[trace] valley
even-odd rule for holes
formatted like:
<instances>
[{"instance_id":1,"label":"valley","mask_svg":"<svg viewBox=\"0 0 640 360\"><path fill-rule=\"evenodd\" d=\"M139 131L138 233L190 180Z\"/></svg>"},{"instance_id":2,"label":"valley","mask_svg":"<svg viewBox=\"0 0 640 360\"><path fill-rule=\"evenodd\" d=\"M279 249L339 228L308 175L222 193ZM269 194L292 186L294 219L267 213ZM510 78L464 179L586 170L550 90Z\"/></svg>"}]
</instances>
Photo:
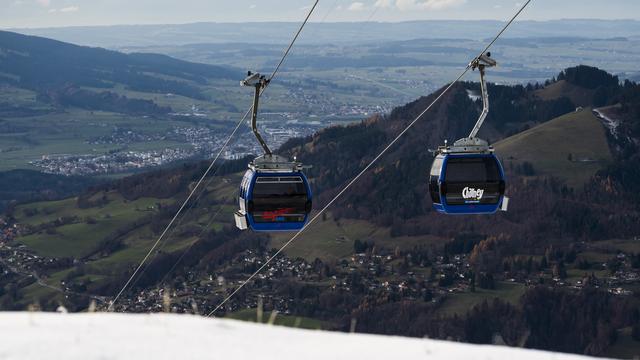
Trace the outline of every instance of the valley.
<instances>
[{"instance_id":1,"label":"valley","mask_svg":"<svg viewBox=\"0 0 640 360\"><path fill-rule=\"evenodd\" d=\"M491 112L479 136L491 141L505 168L510 210L490 216L441 216L432 209L426 174L433 159L433 149L467 135L481 109L478 83L460 81L363 177L281 254L275 254L293 235L241 232L233 224L238 187L248 163L261 148L244 125L168 233L163 232L253 99L251 90L237 84L248 68L267 72L279 56L283 39L268 37L282 24L264 24L267 41L262 44L216 40L217 33L198 42L156 41L142 26L136 43L106 44L112 50L79 46L0 30L0 310L106 311L115 294L131 279L113 311L135 313L173 312L206 315L242 284L245 287L213 315L297 327L497 344L599 356L635 356L640 345L640 85L632 81L636 76L638 35L632 22L593 23L603 34L573 35L565 25L549 22L548 26L565 26L566 37L538 34L504 39L492 50L501 66L490 75ZM371 31L389 31L377 41L358 40L358 29L344 24L354 39L319 33L323 41L300 44L261 101L260 127L272 149L303 163L314 193L314 216L417 115L440 94L442 87L478 49L481 35L496 23L467 23L479 31L474 38L436 36L441 29L437 23L421 38L409 39L399 35L397 26L413 28L421 24L370 24ZM82 39L77 29L49 30L61 40ZM606 26L625 26L624 36L609 37ZM273 261L251 281L244 281L268 261ZM149 257L136 277L130 279L141 259Z\"/></svg>"},{"instance_id":2,"label":"valley","mask_svg":"<svg viewBox=\"0 0 640 360\"><path fill-rule=\"evenodd\" d=\"M251 102L251 92L237 85L247 69L269 72L284 46L283 39L268 37L278 33L275 29L289 24L269 24L264 45L249 40L225 41L214 32L206 35L212 39L192 42L141 40L150 34L139 32L140 44L103 42L100 33L111 29L34 29L17 31L87 44L82 40L85 30L94 33L95 43L125 54L78 47L31 37L20 46L14 44L20 35L4 32L0 46L7 55L30 51L32 57L41 56L41 52L30 50L28 46L68 49L84 54L80 59L110 54L92 69L77 61L70 63L77 68L76 84L70 87L56 77L42 79L42 83L53 82L55 91L36 84L12 65L0 73L0 126L1 130L0 170L32 169L60 175L123 176L158 166L165 166L181 161L211 157ZM303 43L287 61L282 73L262 101L261 125L276 148L290 138L309 136L327 126L356 122L375 114L386 114L396 107L433 92L452 78L474 53L484 34L497 24L476 24L478 37L433 36L430 32L416 34L402 41L395 35L385 40L383 27L393 34L404 25L414 29L421 24L394 24L341 24L354 37L348 42L318 23L314 35L325 40ZM573 64L588 63L605 69L625 79L636 76L635 63L638 35L629 24L612 22L608 27L620 26L622 36L608 36L604 26L599 36L586 26L583 37L570 34L566 23L552 24L564 29L566 37L552 37L534 32L524 38L517 34L498 43L494 51L501 65L492 75L491 81L500 84L541 83ZM259 148L245 126L224 157L232 159L258 152ZM117 71L108 76L96 75L95 70L130 60L133 78ZM374 42L357 39L364 30L380 33L381 40ZM113 105L95 108L95 96L121 97L110 101ZM444 24L425 24L439 34ZM164 64L168 69L160 69L157 64ZM33 67L42 60L34 58ZM597 23L592 29L606 25ZM201 30L190 29L183 34Z\"/></svg>"},{"instance_id":3,"label":"valley","mask_svg":"<svg viewBox=\"0 0 640 360\"><path fill-rule=\"evenodd\" d=\"M425 117L403 145L394 150L333 209L314 224L263 273L223 308L226 316L250 320L260 303L267 313L278 310L280 323L314 328L346 330L354 318L360 331L416 336L423 330L436 339L454 334L471 340L480 335L461 328L490 326L474 314L511 315L517 323L513 329L495 328L507 344L519 341L520 327L531 328L530 346L538 347L543 335L526 317L527 308L557 313L565 301L591 307L606 301L616 320L607 325L608 331L624 333L635 327L633 317L617 317L633 308L640 283L640 249L637 207L617 185L617 171L629 171L627 166L613 171L628 145L621 139L637 136L624 113L615 113L619 125L615 136L589 104L595 92L578 85L584 76L605 75L595 68L577 67L560 74L570 82L560 87L554 82L540 89L491 85L490 90L495 110L485 135L504 138L494 145L503 159L510 183L506 191L513 201L510 211L491 218L470 217L465 222L435 214L428 206L424 176L428 155L413 152L419 146L436 146L443 138L456 139L469 124L449 125L445 120L453 117L473 124L479 105L469 95L477 84L462 83ZM2 245L3 293L0 297L2 307L23 307L35 304L47 310L60 302L77 311L95 302L98 309L105 309L108 300L149 249L207 163L193 163L110 181L72 198L12 206L4 219ZM161 244L115 308L119 311L160 312L168 305L172 312L206 314L271 256L290 236L239 233L230 222L236 206L236 187L248 159L228 160L222 165ZM329 127L309 137L286 142L279 151L314 165L308 172L319 204L325 202L361 165L351 166L380 146L429 98L422 98L386 115L346 126ZM583 346L598 346L593 354L629 351L635 340L628 337L624 345L596 332L568 347L549 347L556 350L583 352ZM404 312L421 314L412 321L417 328L380 328L378 323L405 323ZM617 86L615 92L627 94L635 85ZM544 308L538 297L549 298L552 304ZM584 327L599 318L584 317ZM586 105L581 110L573 101ZM535 107L536 112L519 111Z\"/></svg>"}]
</instances>

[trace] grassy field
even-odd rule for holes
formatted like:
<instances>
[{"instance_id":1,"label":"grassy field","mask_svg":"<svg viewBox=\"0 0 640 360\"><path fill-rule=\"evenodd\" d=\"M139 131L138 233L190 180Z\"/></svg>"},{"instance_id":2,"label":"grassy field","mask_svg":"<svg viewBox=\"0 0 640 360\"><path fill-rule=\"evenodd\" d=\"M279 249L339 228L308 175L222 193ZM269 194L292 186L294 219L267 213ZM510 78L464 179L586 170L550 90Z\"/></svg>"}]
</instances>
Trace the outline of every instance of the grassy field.
<instances>
[{"instance_id":1,"label":"grassy field","mask_svg":"<svg viewBox=\"0 0 640 360\"><path fill-rule=\"evenodd\" d=\"M523 284L504 282L497 282L495 290L476 289L476 292L453 293L447 298L442 306L438 309L438 313L443 316L462 315L475 306L480 304L484 301L490 301L496 298L509 302L513 304L517 304L520 298L525 293L525 288Z\"/></svg>"},{"instance_id":2,"label":"grassy field","mask_svg":"<svg viewBox=\"0 0 640 360\"><path fill-rule=\"evenodd\" d=\"M47 277L41 278L41 281L48 286L36 282L20 290L23 300L29 303L37 303L42 299L61 299L63 293L53 288L61 287L60 282L70 273L71 269L64 270L54 273Z\"/></svg>"},{"instance_id":3,"label":"grassy field","mask_svg":"<svg viewBox=\"0 0 640 360\"><path fill-rule=\"evenodd\" d=\"M0 134L0 171L19 169L35 169L29 162L41 159L43 155L55 156L66 155L101 155L112 151L124 149L142 151L190 147L191 145L184 142L171 140L159 140L135 142L127 145L113 144L91 144L96 138L110 136L116 127L129 129L141 135L156 136L165 134L175 127L194 126L189 122L156 119L124 115L116 113L70 109L64 111L35 116L14 118L8 117L2 119L1 125L8 127L11 131Z\"/></svg>"},{"instance_id":4,"label":"grassy field","mask_svg":"<svg viewBox=\"0 0 640 360\"><path fill-rule=\"evenodd\" d=\"M401 237L391 237L389 228L381 228L367 221L350 219L341 219L336 222L329 212L326 221L319 219L294 241L285 251L289 257L300 257L312 261L317 258L324 260L334 260L352 255L355 240L373 242L378 246L390 248L410 249L416 245L427 245L441 242L442 240L433 236ZM275 234L271 235L272 247L280 247L291 238L292 234Z\"/></svg>"},{"instance_id":5,"label":"grassy field","mask_svg":"<svg viewBox=\"0 0 640 360\"><path fill-rule=\"evenodd\" d=\"M505 167L528 162L532 164L537 174L552 175L566 181L569 186L578 188L591 178L596 172L611 163L612 157L607 141L605 128L588 108L578 112L568 114L503 140L495 144L496 153L503 158Z\"/></svg>"},{"instance_id":6,"label":"grassy field","mask_svg":"<svg viewBox=\"0 0 640 360\"><path fill-rule=\"evenodd\" d=\"M68 199L44 206L39 209L38 204L28 205L28 209L36 209L43 214L30 217L25 216L25 207L18 208L18 214L23 213L18 219L19 223L27 224L36 226L49 223L59 218L66 217L77 217L72 223L56 227L50 230L43 231L19 238L18 241L26 245L40 255L48 257L69 257L82 258L94 252L101 241L121 227L146 216L150 216L153 212L152 208L158 200L156 199L145 198L130 202L123 199L117 194L109 194L109 203L105 206L86 209L76 208L76 199Z\"/></svg>"},{"instance_id":7,"label":"grassy field","mask_svg":"<svg viewBox=\"0 0 640 360\"><path fill-rule=\"evenodd\" d=\"M640 253L640 239L609 239L611 240L599 241L595 242L591 245L604 251L608 252L612 255L620 251L626 253Z\"/></svg>"},{"instance_id":8,"label":"grassy field","mask_svg":"<svg viewBox=\"0 0 640 360\"><path fill-rule=\"evenodd\" d=\"M300 317L277 314L274 325L298 328L320 330L326 327L322 321L305 317ZM257 322L257 309L244 309L246 310L241 310L228 315L227 317L233 319L252 322ZM262 323L268 323L272 312L265 312L262 317Z\"/></svg>"}]
</instances>

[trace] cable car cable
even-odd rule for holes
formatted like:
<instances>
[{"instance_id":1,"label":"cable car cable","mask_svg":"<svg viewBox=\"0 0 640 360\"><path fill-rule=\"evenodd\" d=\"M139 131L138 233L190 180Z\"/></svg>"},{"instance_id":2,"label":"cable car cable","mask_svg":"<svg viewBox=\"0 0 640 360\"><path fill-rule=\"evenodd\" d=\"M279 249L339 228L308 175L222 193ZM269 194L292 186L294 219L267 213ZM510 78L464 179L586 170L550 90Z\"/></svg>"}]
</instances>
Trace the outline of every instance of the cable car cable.
<instances>
[{"instance_id":1,"label":"cable car cable","mask_svg":"<svg viewBox=\"0 0 640 360\"><path fill-rule=\"evenodd\" d=\"M273 261L279 255L312 224L363 175L394 145L448 92L451 88L467 74L472 66L471 62L459 76L442 91L431 104L424 109L413 121L406 126L404 130L400 133L356 176L326 205L310 220L305 224L303 228L293 235L291 239L284 243L275 254L267 259L263 265L252 274L229 295L210 312L206 317L211 317L248 283ZM478 56L476 59L483 55L498 39L529 4L533 0L528 0L503 28L498 34Z\"/></svg>"},{"instance_id":2,"label":"cable car cable","mask_svg":"<svg viewBox=\"0 0 640 360\"><path fill-rule=\"evenodd\" d=\"M189 208L184 212L184 214L175 226L173 226L171 231L164 239L159 246L153 257L149 260L144 268L138 273L137 277L130 285L131 287L135 287L149 267L153 262L157 256L162 250L172 236L182 223L192 209L196 206L208 187L213 181L217 172L220 167L217 167L213 172L208 182L204 186L197 197L191 204ZM217 216L224 207L225 204L221 204L218 210L212 218L213 219ZM210 220L206 227L202 231L199 236L203 234L205 230L213 222ZM189 249L193 246L192 242L187 249ZM179 258L178 263L184 256L184 254ZM175 264L170 271L174 268L177 264Z\"/></svg>"},{"instance_id":3,"label":"cable car cable","mask_svg":"<svg viewBox=\"0 0 640 360\"><path fill-rule=\"evenodd\" d=\"M223 146L217 155L211 163L176 213L155 242L127 281L107 308L107 311L111 311L114 305L127 288L159 244L173 225L202 183L208 175L231 139L240 127L248 115L250 111L247 111L241 120L236 126Z\"/></svg>"},{"instance_id":4,"label":"cable car cable","mask_svg":"<svg viewBox=\"0 0 640 360\"><path fill-rule=\"evenodd\" d=\"M195 244L197 242L192 242L183 252L170 269L165 275L159 283L163 283L167 277L177 266L183 259L190 250ZM198 237L201 237L204 233L210 226L217 217L220 214L224 204L223 203L218 210L210 219L207 225L203 228ZM324 23L327 18L333 11L335 7L339 0L336 0L331 7L324 16L320 23ZM141 272L144 273L144 270Z\"/></svg>"},{"instance_id":5,"label":"cable car cable","mask_svg":"<svg viewBox=\"0 0 640 360\"><path fill-rule=\"evenodd\" d=\"M106 311L111 311L118 300L156 248L175 222L198 189L202 183L211 171L224 150L225 150L231 140L253 109L253 106L251 106L235 127L225 142L220 150L203 175L196 184L193 189L159 237L155 242L137 267L121 289L110 303ZM268 80L272 80L276 76L289 53L314 11L320 0L315 0L314 4L311 8L282 57ZM262 89L262 94L266 89L266 87Z\"/></svg>"},{"instance_id":6,"label":"cable car cable","mask_svg":"<svg viewBox=\"0 0 640 360\"><path fill-rule=\"evenodd\" d=\"M164 282L169 274L176 268L195 244L197 242L192 242L183 252L181 255L163 277L160 283ZM224 206L227 203L223 203L219 208L214 215L212 215L206 226L202 230L197 237L201 237L204 233L211 225L222 211ZM336 0L331 7L324 16L320 23L323 23L326 19L333 11L335 7L339 0ZM146 270L146 268L141 271L138 280L134 281L133 286L134 286L141 276ZM211 182L212 178L205 186L206 189ZM193 202L197 204L199 197ZM213 175L211 176L215 176L215 170ZM174 229L178 227L179 223Z\"/></svg>"},{"instance_id":7,"label":"cable car cable","mask_svg":"<svg viewBox=\"0 0 640 360\"><path fill-rule=\"evenodd\" d=\"M323 23L327 18L334 10L336 7L336 6L340 0L335 0L329 9L325 14L322 19L320 23Z\"/></svg>"},{"instance_id":8,"label":"cable car cable","mask_svg":"<svg viewBox=\"0 0 640 360\"><path fill-rule=\"evenodd\" d=\"M205 227L204 226L197 238L199 238L194 241L185 249L181 255L163 277L159 283L164 283L166 279L180 263L186 255L190 250L199 240L198 240L204 233L213 223L217 218L220 213L224 210L224 205L226 204L222 204L219 208L211 217ZM233 195L230 199L234 199Z\"/></svg>"}]
</instances>

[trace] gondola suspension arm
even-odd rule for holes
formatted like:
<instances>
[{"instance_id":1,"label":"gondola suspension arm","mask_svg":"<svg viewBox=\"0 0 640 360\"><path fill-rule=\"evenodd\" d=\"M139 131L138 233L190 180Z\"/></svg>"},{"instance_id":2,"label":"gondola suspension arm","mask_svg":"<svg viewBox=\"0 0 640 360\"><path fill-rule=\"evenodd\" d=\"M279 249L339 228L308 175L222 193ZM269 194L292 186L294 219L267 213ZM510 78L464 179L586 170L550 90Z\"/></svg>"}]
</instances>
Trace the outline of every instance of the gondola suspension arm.
<instances>
[{"instance_id":1,"label":"gondola suspension arm","mask_svg":"<svg viewBox=\"0 0 640 360\"><path fill-rule=\"evenodd\" d=\"M257 125L257 121L259 100L262 93L267 86L270 83L270 79L266 79L265 76L249 71L247 78L241 81L241 86L247 86L254 87L255 89L252 111L251 127L254 134L258 141L262 147L266 155L273 155L270 149L259 132Z\"/></svg>"},{"instance_id":2,"label":"gondola suspension arm","mask_svg":"<svg viewBox=\"0 0 640 360\"><path fill-rule=\"evenodd\" d=\"M496 61L490 58L491 54L488 52L485 54L483 54L474 60L470 65L473 70L478 69L480 73L481 97L482 95L483 108L478 120L477 121L469 136L470 140L476 138L478 133L486 118L489 112L489 99L486 81L485 78L485 67L493 67L497 65Z\"/></svg>"}]
</instances>

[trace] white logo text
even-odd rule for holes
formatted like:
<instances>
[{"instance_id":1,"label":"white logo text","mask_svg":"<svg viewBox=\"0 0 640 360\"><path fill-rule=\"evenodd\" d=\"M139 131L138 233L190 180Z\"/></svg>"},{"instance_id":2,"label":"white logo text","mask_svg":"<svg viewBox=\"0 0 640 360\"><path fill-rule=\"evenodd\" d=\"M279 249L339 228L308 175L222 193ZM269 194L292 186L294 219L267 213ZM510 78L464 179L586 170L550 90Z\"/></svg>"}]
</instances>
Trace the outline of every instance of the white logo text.
<instances>
[{"instance_id":1,"label":"white logo text","mask_svg":"<svg viewBox=\"0 0 640 360\"><path fill-rule=\"evenodd\" d=\"M485 189L477 189L466 187L462 190L462 195L464 199L467 199L479 201L481 200L484 194Z\"/></svg>"}]
</instances>

